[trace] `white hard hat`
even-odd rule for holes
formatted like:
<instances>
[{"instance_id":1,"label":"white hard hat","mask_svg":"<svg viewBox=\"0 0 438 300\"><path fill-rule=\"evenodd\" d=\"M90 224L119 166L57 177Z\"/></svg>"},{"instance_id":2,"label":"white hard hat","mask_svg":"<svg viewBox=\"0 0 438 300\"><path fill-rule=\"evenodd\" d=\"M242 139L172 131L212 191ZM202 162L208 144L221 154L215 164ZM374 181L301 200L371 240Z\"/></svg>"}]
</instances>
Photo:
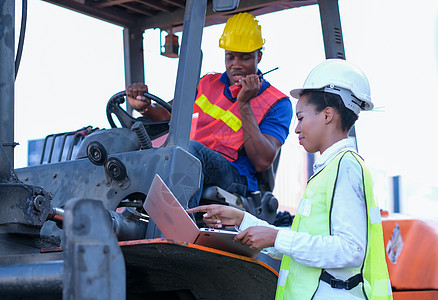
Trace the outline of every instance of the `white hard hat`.
<instances>
[{"instance_id":1,"label":"white hard hat","mask_svg":"<svg viewBox=\"0 0 438 300\"><path fill-rule=\"evenodd\" d=\"M353 111L358 115L361 110L371 110L374 106L371 100L370 86L367 77L359 68L344 60L340 59L327 59L312 70L305 81L302 88L294 89L290 92L291 96L298 99L303 92L309 90L318 90L330 93L338 94L342 99L346 107Z\"/></svg>"}]
</instances>

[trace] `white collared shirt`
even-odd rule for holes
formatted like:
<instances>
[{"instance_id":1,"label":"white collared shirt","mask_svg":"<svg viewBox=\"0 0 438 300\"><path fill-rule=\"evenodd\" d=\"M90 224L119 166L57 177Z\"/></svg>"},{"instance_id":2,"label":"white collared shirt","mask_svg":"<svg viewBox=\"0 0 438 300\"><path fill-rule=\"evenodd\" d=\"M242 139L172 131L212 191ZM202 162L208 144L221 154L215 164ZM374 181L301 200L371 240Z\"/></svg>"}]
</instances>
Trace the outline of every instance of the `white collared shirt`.
<instances>
[{"instance_id":1,"label":"white collared shirt","mask_svg":"<svg viewBox=\"0 0 438 300\"><path fill-rule=\"evenodd\" d=\"M332 235L326 236L313 236L305 232L295 232L287 228L280 228L276 238L274 248L268 248L265 252L274 257L281 258L282 254L288 255L298 262L305 265L324 269L338 279L345 280L358 273L365 257L367 229L366 210L363 187L362 170L360 165L352 154L346 154L341 161L339 168L339 172L334 196L332 212ZM340 153L347 150L356 152L353 141L349 139L344 139L327 148L314 163L314 175L320 171ZM246 212L239 229L243 230L252 226L273 226L247 213ZM343 290L332 289L328 284L322 281L315 296L322 294L326 296L333 293L338 296ZM359 286L351 291L354 295L356 290L360 294Z\"/></svg>"}]
</instances>

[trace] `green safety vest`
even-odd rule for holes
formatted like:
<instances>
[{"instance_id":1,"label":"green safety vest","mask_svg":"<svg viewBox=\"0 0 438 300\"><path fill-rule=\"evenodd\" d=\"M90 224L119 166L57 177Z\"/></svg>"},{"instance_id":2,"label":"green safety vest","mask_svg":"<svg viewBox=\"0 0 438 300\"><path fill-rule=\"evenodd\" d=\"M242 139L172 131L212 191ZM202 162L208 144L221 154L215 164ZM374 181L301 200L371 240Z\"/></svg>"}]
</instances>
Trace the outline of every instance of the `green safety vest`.
<instances>
[{"instance_id":1,"label":"green safety vest","mask_svg":"<svg viewBox=\"0 0 438 300\"><path fill-rule=\"evenodd\" d=\"M374 200L372 178L362 159L356 154L350 151L346 151L336 156L331 162L308 182L302 201L311 201L311 206L302 207L295 216L291 229L297 232L306 232L312 235L330 235L331 212L338 171L342 157L347 153L351 153L361 165L367 212L367 245L365 258L361 268L361 272L364 279L363 290L367 299L377 300L392 299L392 292L385 257L382 226L379 209ZM283 255L277 287L276 299L300 300L311 299L318 289L320 276L323 270L319 268L307 266L294 261L291 257Z\"/></svg>"}]
</instances>

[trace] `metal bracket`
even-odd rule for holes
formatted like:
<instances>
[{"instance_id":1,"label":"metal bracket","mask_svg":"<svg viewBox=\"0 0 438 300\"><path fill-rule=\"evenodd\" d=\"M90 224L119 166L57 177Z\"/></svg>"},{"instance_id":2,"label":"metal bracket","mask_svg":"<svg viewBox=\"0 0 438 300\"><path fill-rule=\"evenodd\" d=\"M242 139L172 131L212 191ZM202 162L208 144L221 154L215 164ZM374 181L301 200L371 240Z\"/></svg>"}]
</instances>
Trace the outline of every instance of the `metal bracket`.
<instances>
[{"instance_id":1,"label":"metal bracket","mask_svg":"<svg viewBox=\"0 0 438 300\"><path fill-rule=\"evenodd\" d=\"M65 251L63 285L63 299L110 299L117 300L126 298L126 276L124 259L111 225L109 214L105 209L102 202L98 200L82 199L74 199L67 202L66 206L64 220L65 238Z\"/></svg>"}]
</instances>

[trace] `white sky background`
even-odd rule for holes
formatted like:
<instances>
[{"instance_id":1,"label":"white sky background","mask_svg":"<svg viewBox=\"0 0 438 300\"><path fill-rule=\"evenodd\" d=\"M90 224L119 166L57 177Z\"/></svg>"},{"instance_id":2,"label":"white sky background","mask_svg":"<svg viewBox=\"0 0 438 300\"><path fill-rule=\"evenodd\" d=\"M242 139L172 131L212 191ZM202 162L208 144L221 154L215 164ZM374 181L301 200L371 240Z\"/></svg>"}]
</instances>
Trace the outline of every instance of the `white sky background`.
<instances>
[{"instance_id":1,"label":"white sky background","mask_svg":"<svg viewBox=\"0 0 438 300\"><path fill-rule=\"evenodd\" d=\"M434 149L437 126L438 97L436 92L438 85L438 0L415 1L398 0L340 0L340 10L345 50L347 59L362 68L367 75L371 84L372 98L379 111L362 113L356 127L360 154L365 157L368 166L379 174L377 180L387 180L387 176L402 175L402 181L413 181L430 186L438 187L438 161L435 157ZM43 138L49 134L75 130L88 125L101 128L109 128L105 112L106 103L112 95L124 89L122 28L75 13L41 1L30 0L28 6L28 21L23 54L15 88L15 141L20 143L15 152L15 167L25 167L27 162L27 140ZM278 66L279 70L270 73L265 78L285 93L302 84L309 71L325 58L323 47L318 7L313 6L288 10L258 17L266 40L264 56L259 67L264 72ZM159 56L159 30L148 30L145 34L145 59L146 79L150 92L166 100L172 99L176 76L177 60ZM224 72L223 50L218 47L218 41L224 25L204 28L202 49L204 53L201 75L211 71ZM291 124L291 133L281 155L293 148L299 158L304 153L302 149L297 150L296 136L293 132L295 125ZM21 12L21 1L16 0L16 43L18 39ZM293 157L283 162L281 168L293 168L300 164ZM430 199L434 192L426 193L421 195L437 204L438 198Z\"/></svg>"}]
</instances>

